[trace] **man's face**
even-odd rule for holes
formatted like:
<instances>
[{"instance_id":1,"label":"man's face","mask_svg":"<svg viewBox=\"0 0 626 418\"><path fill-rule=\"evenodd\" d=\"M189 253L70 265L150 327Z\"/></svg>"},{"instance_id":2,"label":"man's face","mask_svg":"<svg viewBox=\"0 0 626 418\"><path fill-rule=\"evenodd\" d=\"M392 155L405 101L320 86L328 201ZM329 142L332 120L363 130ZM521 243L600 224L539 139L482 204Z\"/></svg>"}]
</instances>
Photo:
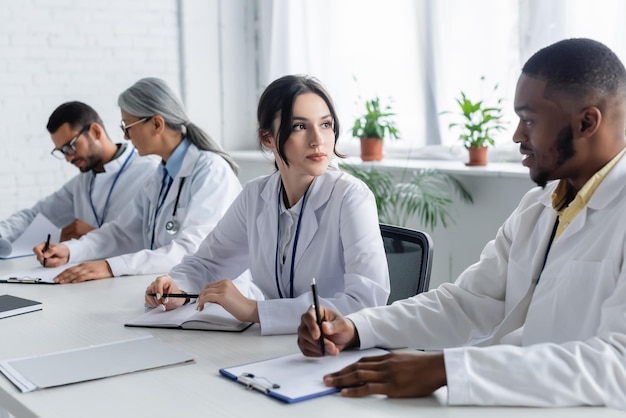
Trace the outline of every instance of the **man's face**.
<instances>
[{"instance_id":1,"label":"man's face","mask_svg":"<svg viewBox=\"0 0 626 418\"><path fill-rule=\"evenodd\" d=\"M102 160L101 154L90 134L90 125L83 128L76 129L71 127L69 123L64 123L55 132L50 135L56 149L62 150L66 160L76 166L82 172L88 172L101 164Z\"/></svg>"},{"instance_id":2,"label":"man's face","mask_svg":"<svg viewBox=\"0 0 626 418\"><path fill-rule=\"evenodd\" d=\"M579 164L574 144L574 131L561 102L545 98L544 93L546 82L522 75L518 82L515 97L515 110L520 119L518 126L513 136L513 141L520 144L520 151L524 156L523 165L529 168L531 179L541 187L545 187L548 181L558 179L568 179L577 175Z\"/></svg>"}]
</instances>

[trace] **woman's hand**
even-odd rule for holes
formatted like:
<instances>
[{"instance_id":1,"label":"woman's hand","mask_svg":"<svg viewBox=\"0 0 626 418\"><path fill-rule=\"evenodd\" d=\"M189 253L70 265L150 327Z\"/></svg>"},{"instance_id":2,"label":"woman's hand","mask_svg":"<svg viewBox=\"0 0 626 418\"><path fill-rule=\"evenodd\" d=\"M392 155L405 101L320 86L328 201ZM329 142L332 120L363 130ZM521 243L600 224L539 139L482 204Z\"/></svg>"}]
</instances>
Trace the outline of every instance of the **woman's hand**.
<instances>
[{"instance_id":1,"label":"woman's hand","mask_svg":"<svg viewBox=\"0 0 626 418\"><path fill-rule=\"evenodd\" d=\"M156 278L147 288L145 294L145 303L151 307L159 307L163 310L169 310L174 309L184 304L185 300L184 298L171 298L163 297L164 294L180 294L185 293L179 289L173 279L167 275L163 275Z\"/></svg>"},{"instance_id":2,"label":"woman's hand","mask_svg":"<svg viewBox=\"0 0 626 418\"><path fill-rule=\"evenodd\" d=\"M205 302L217 303L239 320L243 322L252 322L259 323L257 301L244 297L230 279L225 279L220 281L209 283L200 294L197 302L199 311L203 310Z\"/></svg>"}]
</instances>

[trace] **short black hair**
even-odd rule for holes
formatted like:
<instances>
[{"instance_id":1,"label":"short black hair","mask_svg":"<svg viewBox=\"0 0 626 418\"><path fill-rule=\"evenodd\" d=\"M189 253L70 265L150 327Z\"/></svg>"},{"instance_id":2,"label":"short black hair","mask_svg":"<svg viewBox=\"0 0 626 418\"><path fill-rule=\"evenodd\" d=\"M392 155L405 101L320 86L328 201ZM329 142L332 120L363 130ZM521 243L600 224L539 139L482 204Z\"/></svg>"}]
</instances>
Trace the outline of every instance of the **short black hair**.
<instances>
[{"instance_id":1,"label":"short black hair","mask_svg":"<svg viewBox=\"0 0 626 418\"><path fill-rule=\"evenodd\" d=\"M101 118L95 110L87 104L77 101L70 101L62 104L55 109L49 118L46 128L50 134L51 134L57 131L62 124L67 123L74 129L79 130L83 128L83 127L95 122L104 128Z\"/></svg>"},{"instance_id":2,"label":"short black hair","mask_svg":"<svg viewBox=\"0 0 626 418\"><path fill-rule=\"evenodd\" d=\"M626 71L623 64L613 51L603 44L594 40L583 38L573 38L560 41L538 51L527 61L522 70L523 74L546 81L546 95L553 93L565 93L579 97L591 96L624 96L626 85Z\"/></svg>"}]
</instances>

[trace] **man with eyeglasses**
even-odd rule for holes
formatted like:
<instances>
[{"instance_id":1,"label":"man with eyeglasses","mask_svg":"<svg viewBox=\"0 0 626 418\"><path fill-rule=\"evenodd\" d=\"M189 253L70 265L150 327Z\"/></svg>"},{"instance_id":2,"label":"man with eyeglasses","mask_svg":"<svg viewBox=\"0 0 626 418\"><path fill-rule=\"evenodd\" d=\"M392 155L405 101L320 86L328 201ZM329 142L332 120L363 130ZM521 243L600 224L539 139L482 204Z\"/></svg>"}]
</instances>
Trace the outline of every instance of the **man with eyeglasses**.
<instances>
[{"instance_id":1,"label":"man with eyeglasses","mask_svg":"<svg viewBox=\"0 0 626 418\"><path fill-rule=\"evenodd\" d=\"M146 178L152 174L158 161L148 158L140 158L136 150L131 143L115 143L111 141L97 112L86 104L76 101L61 104L51 115L46 127L54 144L51 154L58 159L64 159L78 168L82 172L70 180L59 190L36 203L32 208L20 210L5 220L0 221L0 236L11 241L19 237L39 212L58 227L62 228L61 241L77 238L109 221L115 219L136 194Z\"/></svg>"}]
</instances>

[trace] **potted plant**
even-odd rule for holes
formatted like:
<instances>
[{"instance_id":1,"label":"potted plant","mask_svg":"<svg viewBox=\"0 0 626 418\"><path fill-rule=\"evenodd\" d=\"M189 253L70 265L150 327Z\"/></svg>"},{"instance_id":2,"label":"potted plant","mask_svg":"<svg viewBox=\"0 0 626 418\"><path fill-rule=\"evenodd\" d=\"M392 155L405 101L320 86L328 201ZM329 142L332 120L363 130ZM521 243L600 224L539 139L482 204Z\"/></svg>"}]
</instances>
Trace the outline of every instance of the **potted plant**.
<instances>
[{"instance_id":1,"label":"potted plant","mask_svg":"<svg viewBox=\"0 0 626 418\"><path fill-rule=\"evenodd\" d=\"M398 131L391 117L396 115L392 112L390 104L381 109L380 99L376 97L365 102L366 112L355 120L352 130L352 135L361 140L361 157L363 161L378 161L382 159L382 142L386 135L392 139L399 139Z\"/></svg>"},{"instance_id":2,"label":"potted plant","mask_svg":"<svg viewBox=\"0 0 626 418\"><path fill-rule=\"evenodd\" d=\"M352 165L340 164L340 168L360 179L368 186L375 196L380 223L384 223L401 226L405 226L410 218L416 215L422 225L433 230L440 222L445 228L452 218L449 209L452 202L451 194L455 193L465 202L473 203L472 197L459 180L454 177L436 170L428 169L415 170L410 173L409 179L405 181L404 177L398 182L394 180L394 176L388 172L382 172L372 168L367 169Z\"/></svg>"},{"instance_id":3,"label":"potted plant","mask_svg":"<svg viewBox=\"0 0 626 418\"><path fill-rule=\"evenodd\" d=\"M494 106L488 106L483 100L473 101L467 97L467 95L461 90L459 98L454 99L461 109L456 114L462 121L453 122L448 125L449 129L455 129L459 131L459 139L463 144L469 153L469 162L465 165L472 166L481 166L487 164L487 145L495 146L495 142L493 137L494 133L503 130L506 124L502 121L503 115L501 104L504 99L498 98ZM497 91L498 85L494 86L493 92ZM452 112L442 112L446 114ZM480 80L484 80L483 76Z\"/></svg>"}]
</instances>

